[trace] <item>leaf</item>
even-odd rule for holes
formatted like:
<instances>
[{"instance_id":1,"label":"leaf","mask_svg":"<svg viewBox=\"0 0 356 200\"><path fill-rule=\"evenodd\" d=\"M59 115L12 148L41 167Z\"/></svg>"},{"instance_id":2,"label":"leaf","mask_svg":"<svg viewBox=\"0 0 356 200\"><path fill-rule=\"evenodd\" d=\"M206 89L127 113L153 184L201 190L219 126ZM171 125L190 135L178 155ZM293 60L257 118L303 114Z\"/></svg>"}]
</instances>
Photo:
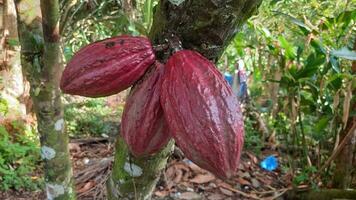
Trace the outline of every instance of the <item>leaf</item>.
<instances>
[{"instance_id":1,"label":"leaf","mask_svg":"<svg viewBox=\"0 0 356 200\"><path fill-rule=\"evenodd\" d=\"M326 55L327 53L327 51L324 45L320 40L314 39L311 41L311 45L317 52L322 53Z\"/></svg>"},{"instance_id":2,"label":"leaf","mask_svg":"<svg viewBox=\"0 0 356 200\"><path fill-rule=\"evenodd\" d=\"M325 116L321 118L317 123L314 128L315 132L320 133L324 130L325 130L325 129L329 122L330 118L327 116Z\"/></svg>"},{"instance_id":3,"label":"leaf","mask_svg":"<svg viewBox=\"0 0 356 200\"><path fill-rule=\"evenodd\" d=\"M296 53L294 48L282 35L278 37L278 40L281 46L285 51L287 58L292 59L294 59L296 57Z\"/></svg>"},{"instance_id":4,"label":"leaf","mask_svg":"<svg viewBox=\"0 0 356 200\"><path fill-rule=\"evenodd\" d=\"M293 23L297 25L298 25L298 27L302 29L303 33L306 35L312 31L312 29L304 23L296 18L284 13L277 11L272 11L275 13L284 17Z\"/></svg>"},{"instance_id":5,"label":"leaf","mask_svg":"<svg viewBox=\"0 0 356 200\"><path fill-rule=\"evenodd\" d=\"M194 192L186 192L182 193L179 197L179 199L190 200L194 200L201 199L201 197L198 193Z\"/></svg>"},{"instance_id":6,"label":"leaf","mask_svg":"<svg viewBox=\"0 0 356 200\"><path fill-rule=\"evenodd\" d=\"M152 13L153 5L153 0L145 0L143 7L143 10L144 22L147 26L146 25L147 30L150 30L152 19L152 15L153 11Z\"/></svg>"},{"instance_id":7,"label":"leaf","mask_svg":"<svg viewBox=\"0 0 356 200\"><path fill-rule=\"evenodd\" d=\"M330 60L331 67L336 71L334 72L340 73L339 63L338 59L334 56L330 56L329 60Z\"/></svg>"},{"instance_id":8,"label":"leaf","mask_svg":"<svg viewBox=\"0 0 356 200\"><path fill-rule=\"evenodd\" d=\"M337 50L333 50L331 51L331 55L342 58L350 60L356 60L356 52L354 51L352 51L345 47L342 48Z\"/></svg>"},{"instance_id":9,"label":"leaf","mask_svg":"<svg viewBox=\"0 0 356 200\"><path fill-rule=\"evenodd\" d=\"M199 174L192 179L191 178L190 182L200 184L207 183L215 179L215 176L209 173L207 174Z\"/></svg>"}]
</instances>

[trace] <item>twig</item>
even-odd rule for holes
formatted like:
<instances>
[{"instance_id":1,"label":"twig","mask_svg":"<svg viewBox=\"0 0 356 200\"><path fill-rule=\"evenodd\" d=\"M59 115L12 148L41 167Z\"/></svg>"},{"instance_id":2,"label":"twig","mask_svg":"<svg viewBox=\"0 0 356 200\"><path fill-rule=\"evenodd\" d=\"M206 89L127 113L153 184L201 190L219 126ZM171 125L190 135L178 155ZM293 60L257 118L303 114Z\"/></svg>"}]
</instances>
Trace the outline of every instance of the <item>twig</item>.
<instances>
[{"instance_id":1,"label":"twig","mask_svg":"<svg viewBox=\"0 0 356 200\"><path fill-rule=\"evenodd\" d=\"M278 192L280 192L291 189L291 187L286 188L276 190L264 191L261 192L257 191L256 191L252 193L259 194L268 194Z\"/></svg>"},{"instance_id":2,"label":"twig","mask_svg":"<svg viewBox=\"0 0 356 200\"><path fill-rule=\"evenodd\" d=\"M272 199L269 200L273 200L276 199L281 196L289 190L291 188L286 188L288 189L284 189L283 191L276 195L270 198Z\"/></svg>"},{"instance_id":3,"label":"twig","mask_svg":"<svg viewBox=\"0 0 356 200\"><path fill-rule=\"evenodd\" d=\"M107 142L111 139L109 138L83 138L79 139L74 139L70 140L70 143L76 143L83 144L94 143Z\"/></svg>"},{"instance_id":4,"label":"twig","mask_svg":"<svg viewBox=\"0 0 356 200\"><path fill-rule=\"evenodd\" d=\"M238 190L230 187L224 186L226 185L221 185L219 186L223 188L239 194L245 197L257 200L264 200L258 197L254 196L253 196Z\"/></svg>"}]
</instances>

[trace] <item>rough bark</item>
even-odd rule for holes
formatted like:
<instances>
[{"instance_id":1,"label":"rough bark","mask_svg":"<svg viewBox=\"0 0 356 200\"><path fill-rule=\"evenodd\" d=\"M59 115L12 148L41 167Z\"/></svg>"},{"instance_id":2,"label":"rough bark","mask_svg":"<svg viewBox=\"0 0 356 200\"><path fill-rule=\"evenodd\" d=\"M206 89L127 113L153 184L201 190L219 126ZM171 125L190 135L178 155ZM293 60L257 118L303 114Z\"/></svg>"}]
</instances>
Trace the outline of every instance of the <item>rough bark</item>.
<instances>
[{"instance_id":1,"label":"rough bark","mask_svg":"<svg viewBox=\"0 0 356 200\"><path fill-rule=\"evenodd\" d=\"M180 39L184 48L198 51L211 60L217 61L224 49L246 20L256 11L262 0L234 0L230 1L216 0L187 0L175 1L161 0L155 9L154 18L152 28L150 33L150 37L154 44L161 44L171 37L172 33ZM117 199L134 199L145 200L151 198L153 188L158 180L160 172L164 167L172 149L173 144L171 143L159 153L150 157L140 158L135 158L131 156L120 136L118 137L116 148L115 157L112 175L108 182L108 195L110 200ZM168 54L164 53L156 56L163 62L168 58Z\"/></svg>"},{"instance_id":2,"label":"rough bark","mask_svg":"<svg viewBox=\"0 0 356 200\"><path fill-rule=\"evenodd\" d=\"M12 112L7 113L5 117L9 119L15 119L24 118L26 114L26 106L21 100L24 93L24 83L20 59L20 46L17 44L18 40L18 32L16 23L12 23L16 20L16 11L15 7L14 0L4 0L2 27L1 47L0 68L0 78L1 76L0 87L1 92L0 96L8 102L9 108Z\"/></svg>"},{"instance_id":3,"label":"rough bark","mask_svg":"<svg viewBox=\"0 0 356 200\"><path fill-rule=\"evenodd\" d=\"M21 61L31 86L30 94L33 100L36 115L38 124L38 131L40 135L41 147L41 154L44 164L47 199L60 200L66 200L75 199L74 192L72 186L72 172L68 146L68 137L66 134L60 95L59 84L60 76L63 65L62 52L60 44L59 27L59 11L58 2L55 0L50 1L42 0L40 5L40 0L16 0L16 7L18 15L18 23L21 48ZM43 18L41 21L41 9Z\"/></svg>"},{"instance_id":4,"label":"rough bark","mask_svg":"<svg viewBox=\"0 0 356 200\"><path fill-rule=\"evenodd\" d=\"M262 0L183 0L161 0L155 9L153 25L150 35L154 42L155 43L164 43L164 41L169 35L173 33L181 39L183 47L187 49L194 49L209 59L215 61L219 58L227 44L228 44L244 23L250 16L256 12Z\"/></svg>"}]
</instances>

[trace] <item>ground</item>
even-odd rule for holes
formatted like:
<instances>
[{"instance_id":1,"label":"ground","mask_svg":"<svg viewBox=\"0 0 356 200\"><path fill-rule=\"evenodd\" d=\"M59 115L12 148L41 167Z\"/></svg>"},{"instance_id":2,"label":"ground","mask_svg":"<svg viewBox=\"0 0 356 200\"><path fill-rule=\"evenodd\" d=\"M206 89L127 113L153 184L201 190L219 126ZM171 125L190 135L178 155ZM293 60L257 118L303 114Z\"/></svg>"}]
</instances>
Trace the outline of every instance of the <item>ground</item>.
<instances>
[{"instance_id":1,"label":"ground","mask_svg":"<svg viewBox=\"0 0 356 200\"><path fill-rule=\"evenodd\" d=\"M243 199L278 199L286 190L291 184L291 176L284 174L279 167L276 171L270 172L264 170L259 167L260 162L266 155L276 155L278 158L278 152L266 149L258 156L247 150L243 153L238 173L232 179L223 181L210 173L200 168L190 161L175 152L161 177L154 193L154 199L158 200L163 199L181 199L185 200L200 199L216 200ZM76 188L78 199L82 200L99 199L105 199L105 181L110 171L113 158L113 143L107 138L89 138L83 139L71 140L70 149L74 167L74 174L76 182ZM0 193L0 199L13 200L36 200L45 198L43 192L26 192L22 191L18 192L12 191L5 193Z\"/></svg>"}]
</instances>

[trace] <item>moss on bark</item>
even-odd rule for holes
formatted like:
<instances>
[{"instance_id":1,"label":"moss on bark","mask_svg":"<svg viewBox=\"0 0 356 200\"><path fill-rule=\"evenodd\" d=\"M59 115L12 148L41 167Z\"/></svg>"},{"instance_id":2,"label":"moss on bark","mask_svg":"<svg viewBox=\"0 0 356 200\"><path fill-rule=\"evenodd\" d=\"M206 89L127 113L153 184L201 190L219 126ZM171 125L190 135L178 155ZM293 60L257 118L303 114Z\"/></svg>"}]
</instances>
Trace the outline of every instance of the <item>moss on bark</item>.
<instances>
[{"instance_id":1,"label":"moss on bark","mask_svg":"<svg viewBox=\"0 0 356 200\"><path fill-rule=\"evenodd\" d=\"M53 32L55 33L58 26L58 1L43 1L41 5L43 14L41 15L39 0L17 0L16 5L18 17L19 37L21 45L21 62L31 87L30 94L33 102L38 124L38 131L40 135L41 147L41 156L44 161L45 180L46 186L47 199L62 200L68 200L75 199L72 176L72 172L68 146L68 137L65 130L65 126L63 116L63 110L60 97L59 82L61 73L63 66L63 58L61 46L58 38L54 40ZM45 24L42 24L42 18ZM43 29L47 31L42 32Z\"/></svg>"},{"instance_id":2,"label":"moss on bark","mask_svg":"<svg viewBox=\"0 0 356 200\"><path fill-rule=\"evenodd\" d=\"M178 37L182 42L183 47L187 49L193 49L198 51L211 60L217 60L229 42L245 21L256 11L262 0L234 0L230 1L208 0L182 0L178 6L177 1L167 0L161 0L155 10L153 25L150 33L150 37L154 44L160 44L165 43L165 40L170 38L172 34ZM140 158L130 158L128 150L123 141L119 136L116 147L115 158L112 175L107 184L108 188L108 195L110 200L119 199L134 199L143 200L150 199L161 170L165 167L167 160L173 146L172 142L159 153L150 157ZM167 53L156 55L163 63L168 57ZM141 174L136 177L134 173L130 175L130 171L135 173L135 168L137 173L141 170Z\"/></svg>"}]
</instances>

